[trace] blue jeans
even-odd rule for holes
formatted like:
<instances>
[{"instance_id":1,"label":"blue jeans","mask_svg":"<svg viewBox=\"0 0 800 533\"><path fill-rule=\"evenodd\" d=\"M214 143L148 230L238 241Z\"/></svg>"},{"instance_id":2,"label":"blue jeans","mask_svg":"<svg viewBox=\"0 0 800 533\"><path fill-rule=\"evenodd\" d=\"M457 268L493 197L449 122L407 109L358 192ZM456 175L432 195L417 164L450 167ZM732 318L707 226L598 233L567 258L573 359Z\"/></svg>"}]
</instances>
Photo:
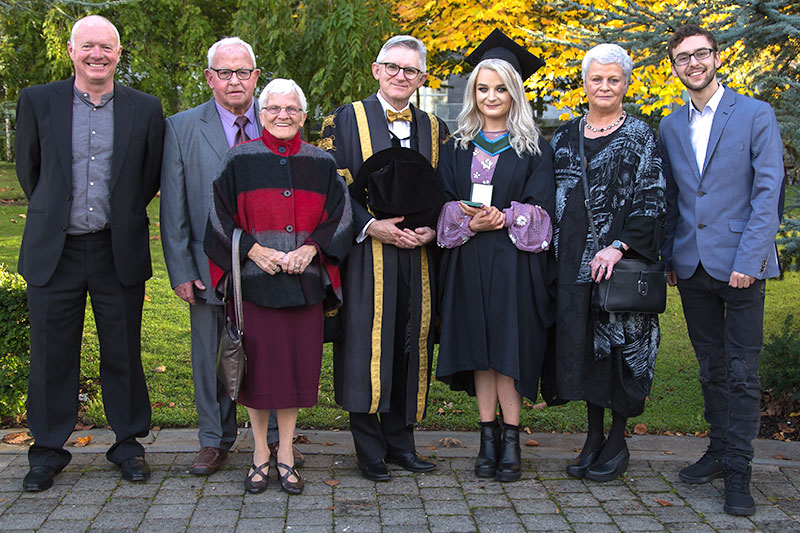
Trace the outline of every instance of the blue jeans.
<instances>
[{"instance_id":1,"label":"blue jeans","mask_svg":"<svg viewBox=\"0 0 800 533\"><path fill-rule=\"evenodd\" d=\"M723 464L739 472L746 469L753 457L752 440L757 437L760 421L760 382L758 374L759 358L763 342L763 319L765 288L765 280L756 280L748 289L737 289L729 286L728 282L713 279L700 264L691 278L677 280L689 335L699 364L699 374L705 405L705 417L710 426L711 451L722 456Z\"/></svg>"}]
</instances>

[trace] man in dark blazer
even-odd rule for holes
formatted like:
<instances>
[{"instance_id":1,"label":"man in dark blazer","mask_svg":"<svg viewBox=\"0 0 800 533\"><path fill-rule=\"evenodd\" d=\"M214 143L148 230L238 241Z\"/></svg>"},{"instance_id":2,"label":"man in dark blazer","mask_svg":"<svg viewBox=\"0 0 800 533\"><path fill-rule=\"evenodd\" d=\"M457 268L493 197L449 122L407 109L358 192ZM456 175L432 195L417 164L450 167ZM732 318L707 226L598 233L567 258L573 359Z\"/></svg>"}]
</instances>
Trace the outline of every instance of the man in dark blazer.
<instances>
[{"instance_id":1,"label":"man in dark blazer","mask_svg":"<svg viewBox=\"0 0 800 533\"><path fill-rule=\"evenodd\" d=\"M143 448L136 438L148 435L151 411L141 360L140 337L145 282L151 275L147 205L158 191L164 126L160 100L114 82L114 72L122 52L116 27L103 17L89 16L75 22L67 48L74 65L75 78L27 88L20 93L17 110L16 161L17 176L29 203L18 268L27 282L31 343L27 419L35 441L29 450L30 469L23 481L25 491L42 491L52 486L53 477L69 463L71 454L63 448L76 423L82 333L87 292L91 297L100 346L101 383L106 416L117 438L106 454L109 460L120 466L124 480L145 481L150 475Z\"/></svg>"},{"instance_id":2,"label":"man in dark blazer","mask_svg":"<svg viewBox=\"0 0 800 533\"><path fill-rule=\"evenodd\" d=\"M680 471L680 478L689 483L703 483L725 476L725 512L736 515L751 515L756 511L749 489L753 453L752 440L757 436L760 419L760 384L757 366L762 345L765 279L779 275L775 238L778 227L784 174L781 139L773 109L767 104L740 94L718 83L716 73L722 63L713 34L697 25L687 25L678 29L667 43L673 75L679 78L689 92L690 102L661 121L660 132L667 186L667 236L662 255L669 268L668 281L679 288L690 339L697 357L710 439L709 449L699 461Z\"/></svg>"},{"instance_id":3,"label":"man in dark blazer","mask_svg":"<svg viewBox=\"0 0 800 533\"><path fill-rule=\"evenodd\" d=\"M203 250L203 240L209 212L212 184L218 173L220 164L229 146L261 136L257 105L253 97L260 72L251 45L236 37L228 37L214 43L207 52L208 67L204 74L213 96L205 103L167 118L161 179L161 236L166 263L174 293L190 305L192 370L196 408L198 415L198 435L201 449L190 467L190 472L196 475L209 475L218 469L237 438L236 408L216 376L216 357L226 312L211 283L208 259ZM278 441L277 421L273 412L270 417L269 444L275 455ZM303 463L302 455L295 449L295 466Z\"/></svg>"}]
</instances>

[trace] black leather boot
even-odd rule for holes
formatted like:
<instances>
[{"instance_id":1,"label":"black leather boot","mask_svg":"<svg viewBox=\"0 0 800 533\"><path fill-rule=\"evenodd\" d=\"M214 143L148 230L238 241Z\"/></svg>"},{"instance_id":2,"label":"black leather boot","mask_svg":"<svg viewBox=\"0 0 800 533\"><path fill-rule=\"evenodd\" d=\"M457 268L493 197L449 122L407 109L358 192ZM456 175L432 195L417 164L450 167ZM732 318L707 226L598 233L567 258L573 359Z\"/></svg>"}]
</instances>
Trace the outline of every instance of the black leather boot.
<instances>
[{"instance_id":1,"label":"black leather boot","mask_svg":"<svg viewBox=\"0 0 800 533\"><path fill-rule=\"evenodd\" d=\"M519 426L514 426L504 425L500 448L500 454L497 465L496 478L498 481L505 482L516 481L520 479L521 475L521 455L519 439Z\"/></svg>"},{"instance_id":2,"label":"black leather boot","mask_svg":"<svg viewBox=\"0 0 800 533\"><path fill-rule=\"evenodd\" d=\"M496 420L492 423L481 423L480 442L480 448L479 453L475 461L475 473L476 477L485 478L491 478L495 477L496 473L498 458L500 450L501 430L500 426Z\"/></svg>"}]
</instances>

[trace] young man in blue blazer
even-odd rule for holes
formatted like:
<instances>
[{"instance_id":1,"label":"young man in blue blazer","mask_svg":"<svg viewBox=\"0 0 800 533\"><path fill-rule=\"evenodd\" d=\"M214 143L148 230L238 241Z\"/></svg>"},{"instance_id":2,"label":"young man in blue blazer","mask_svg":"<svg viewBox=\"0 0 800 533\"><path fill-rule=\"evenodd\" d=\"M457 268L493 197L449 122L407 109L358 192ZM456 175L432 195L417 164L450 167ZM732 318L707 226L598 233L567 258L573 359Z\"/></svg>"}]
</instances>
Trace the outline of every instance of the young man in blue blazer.
<instances>
[{"instance_id":1,"label":"young man in blue blazer","mask_svg":"<svg viewBox=\"0 0 800 533\"><path fill-rule=\"evenodd\" d=\"M762 345L765 279L779 275L775 238L779 225L781 195L784 176L781 140L774 112L768 104L737 93L717 81L716 73L721 64L716 40L710 32L696 25L684 25L667 41L673 75L679 78L689 92L690 102L662 120L659 130L667 184L667 237L662 254L669 268L668 281L679 288L690 338L698 360L710 440L709 448L700 460L680 471L680 478L689 483L703 483L725 476L725 513L749 516L756 512L749 488L753 452L752 441L758 434L760 418L760 386L757 366Z\"/></svg>"}]
</instances>

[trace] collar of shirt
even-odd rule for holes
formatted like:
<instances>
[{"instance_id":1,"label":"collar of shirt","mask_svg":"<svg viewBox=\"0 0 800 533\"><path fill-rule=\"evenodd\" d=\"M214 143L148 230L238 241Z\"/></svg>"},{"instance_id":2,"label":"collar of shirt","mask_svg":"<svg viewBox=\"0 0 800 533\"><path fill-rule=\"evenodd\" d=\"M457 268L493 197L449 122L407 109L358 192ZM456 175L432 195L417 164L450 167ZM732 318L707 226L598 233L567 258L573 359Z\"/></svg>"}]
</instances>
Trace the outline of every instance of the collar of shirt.
<instances>
[{"instance_id":1,"label":"collar of shirt","mask_svg":"<svg viewBox=\"0 0 800 533\"><path fill-rule=\"evenodd\" d=\"M90 107L101 107L107 104L114 97L114 92L107 93L102 95L100 104L94 104L91 100L91 98L89 94L81 91L73 85L73 91L75 96Z\"/></svg>"},{"instance_id":2,"label":"collar of shirt","mask_svg":"<svg viewBox=\"0 0 800 533\"><path fill-rule=\"evenodd\" d=\"M403 109L397 110L392 107L382 96L378 91L377 96L383 110L383 118L389 129L395 136L401 140L401 147L410 148L411 122L404 120L396 120L390 123L386 117L386 110L389 109L398 112L404 111L406 109L410 108L410 104L407 104Z\"/></svg>"},{"instance_id":3,"label":"collar of shirt","mask_svg":"<svg viewBox=\"0 0 800 533\"><path fill-rule=\"evenodd\" d=\"M690 123L694 120L696 116L702 116L708 112L712 115L714 115L723 95L724 89L724 85L719 84L718 88L709 100L703 110L701 111L696 108L690 97L689 114L689 119Z\"/></svg>"}]
</instances>

